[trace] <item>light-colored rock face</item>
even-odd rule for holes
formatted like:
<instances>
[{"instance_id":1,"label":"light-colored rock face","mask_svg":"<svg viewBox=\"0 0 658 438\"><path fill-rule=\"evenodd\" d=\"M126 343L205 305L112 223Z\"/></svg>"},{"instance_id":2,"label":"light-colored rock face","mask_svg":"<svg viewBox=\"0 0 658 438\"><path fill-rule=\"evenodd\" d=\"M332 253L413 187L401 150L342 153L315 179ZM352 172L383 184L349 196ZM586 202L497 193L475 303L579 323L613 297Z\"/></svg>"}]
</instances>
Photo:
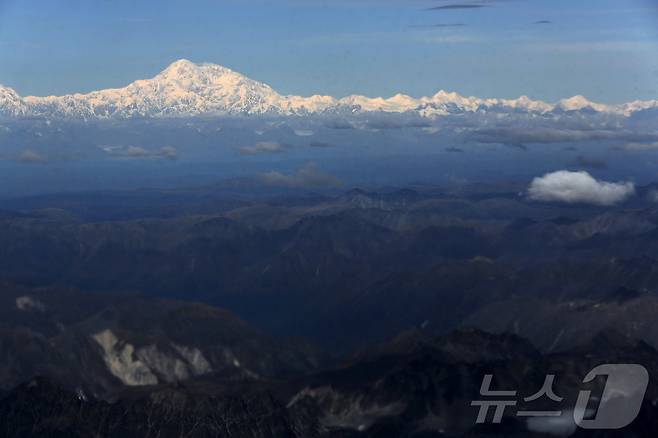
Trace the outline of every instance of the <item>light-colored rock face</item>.
<instances>
[{"instance_id":1,"label":"light-colored rock face","mask_svg":"<svg viewBox=\"0 0 658 438\"><path fill-rule=\"evenodd\" d=\"M40 97L29 96L22 99L12 88L0 86L0 116L11 117L39 116L44 117L86 119L149 117L189 117L199 115L234 115L241 114L264 115L305 115L336 111L352 113L379 111L393 113L413 112L424 117L438 117L450 114L472 113L480 111L509 113L520 112L535 114L547 114L553 111L578 111L585 110L627 116L637 111L658 107L658 101L637 101L619 105L608 105L591 102L581 95L562 100L555 105L521 96L517 99L500 99L465 97L453 92L440 91L432 96L415 98L400 93L388 98L354 95L339 99L329 96L318 95L307 97L279 94L269 86L222 66L211 64L196 64L186 60L178 60L151 79L138 80L123 88L101 90L86 94Z\"/></svg>"},{"instance_id":2,"label":"light-colored rock face","mask_svg":"<svg viewBox=\"0 0 658 438\"><path fill-rule=\"evenodd\" d=\"M17 297L15 301L17 309L24 311L37 311L41 312L45 311L45 305L40 301L28 296L20 296L22 297Z\"/></svg>"},{"instance_id":3,"label":"light-colored rock face","mask_svg":"<svg viewBox=\"0 0 658 438\"><path fill-rule=\"evenodd\" d=\"M93 338L103 350L103 358L107 366L108 370L124 384L130 386L153 385L158 383L158 379L144 363L135 357L134 352L134 347L130 344L120 342L111 330L105 330L94 335Z\"/></svg>"},{"instance_id":4,"label":"light-colored rock face","mask_svg":"<svg viewBox=\"0 0 658 438\"><path fill-rule=\"evenodd\" d=\"M212 368L210 364L199 349L182 346L173 344L173 345L176 350L186 362L191 375L203 375L212 372Z\"/></svg>"},{"instance_id":5,"label":"light-colored rock face","mask_svg":"<svg viewBox=\"0 0 658 438\"><path fill-rule=\"evenodd\" d=\"M188 379L192 377L212 372L212 367L199 349L176 345L172 345L170 351L165 352L154 345L147 346L136 349L132 344L119 340L111 330L105 330L92 336L96 343L101 347L104 361L110 373L116 377L124 384L128 386L135 386L152 385L163 382L174 382Z\"/></svg>"},{"instance_id":6,"label":"light-colored rock face","mask_svg":"<svg viewBox=\"0 0 658 438\"><path fill-rule=\"evenodd\" d=\"M324 386L315 388L305 388L293 397L287 406L291 407L306 399L312 399L317 402L323 414L320 420L323 426L330 428L344 428L362 431L366 430L379 419L386 417L397 415L403 411L405 407L404 403L395 403L383 405L367 400L362 394L358 395L345 394L328 387Z\"/></svg>"}]
</instances>

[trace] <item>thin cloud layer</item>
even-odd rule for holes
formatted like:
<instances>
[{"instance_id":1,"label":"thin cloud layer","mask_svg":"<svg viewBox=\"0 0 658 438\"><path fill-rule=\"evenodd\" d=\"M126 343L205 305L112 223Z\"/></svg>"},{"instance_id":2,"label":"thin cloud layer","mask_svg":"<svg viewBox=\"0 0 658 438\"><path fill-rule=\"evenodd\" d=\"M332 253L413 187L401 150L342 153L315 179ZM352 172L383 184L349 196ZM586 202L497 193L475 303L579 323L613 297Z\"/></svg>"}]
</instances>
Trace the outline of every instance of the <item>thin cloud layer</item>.
<instances>
[{"instance_id":1,"label":"thin cloud layer","mask_svg":"<svg viewBox=\"0 0 658 438\"><path fill-rule=\"evenodd\" d=\"M178 159L178 152L176 148L172 146L167 146L156 149L149 149L139 146L106 146L101 149L109 155L120 158L130 158L135 159L144 158L148 159L159 158L173 160Z\"/></svg>"},{"instance_id":2,"label":"thin cloud layer","mask_svg":"<svg viewBox=\"0 0 658 438\"><path fill-rule=\"evenodd\" d=\"M640 133L628 130L610 127L609 129L592 129L586 125L567 128L561 128L551 121L548 121L545 126L535 123L529 123L513 127L501 127L488 129L474 130L474 139L481 143L518 144L543 144L577 142L602 140L617 141L628 141L632 139L651 139L656 135L647 133Z\"/></svg>"},{"instance_id":3,"label":"thin cloud layer","mask_svg":"<svg viewBox=\"0 0 658 438\"><path fill-rule=\"evenodd\" d=\"M310 143L309 142L309 146L315 148L329 148L336 147L336 145L328 142L315 141Z\"/></svg>"},{"instance_id":4,"label":"thin cloud layer","mask_svg":"<svg viewBox=\"0 0 658 438\"><path fill-rule=\"evenodd\" d=\"M631 142L623 146L623 149L627 151L645 151L658 150L658 142L643 143L639 142Z\"/></svg>"},{"instance_id":5,"label":"thin cloud layer","mask_svg":"<svg viewBox=\"0 0 658 438\"><path fill-rule=\"evenodd\" d=\"M635 193L635 188L633 182L618 182L614 183L597 180L585 171L574 172L563 170L544 175L533 180L528 190L528 197L533 200L544 202L560 202L572 204L578 203L608 206L616 204L626 199Z\"/></svg>"},{"instance_id":6,"label":"thin cloud layer","mask_svg":"<svg viewBox=\"0 0 658 438\"><path fill-rule=\"evenodd\" d=\"M429 24L411 25L408 27L412 28L449 28L462 27L466 26L465 23L437 23L435 24Z\"/></svg>"},{"instance_id":7,"label":"thin cloud layer","mask_svg":"<svg viewBox=\"0 0 658 438\"><path fill-rule=\"evenodd\" d=\"M317 168L317 164L313 162L309 162L290 176L277 171L273 171L263 174L262 178L265 183L269 185L292 187L321 187L328 188L339 187L343 184L337 178Z\"/></svg>"},{"instance_id":8,"label":"thin cloud layer","mask_svg":"<svg viewBox=\"0 0 658 438\"><path fill-rule=\"evenodd\" d=\"M651 190L647 196L647 197L649 201L654 203L658 203L658 190Z\"/></svg>"},{"instance_id":9,"label":"thin cloud layer","mask_svg":"<svg viewBox=\"0 0 658 438\"><path fill-rule=\"evenodd\" d=\"M256 155L266 153L279 153L285 151L285 146L279 142L265 141L263 142L258 142L254 145L250 146L244 146L239 149L242 155Z\"/></svg>"},{"instance_id":10,"label":"thin cloud layer","mask_svg":"<svg viewBox=\"0 0 658 438\"><path fill-rule=\"evenodd\" d=\"M428 8L427 10L432 10L436 11L441 10L455 10L472 9L476 9L488 7L486 5L478 4L448 4L450 5L445 5Z\"/></svg>"},{"instance_id":11,"label":"thin cloud layer","mask_svg":"<svg viewBox=\"0 0 658 438\"><path fill-rule=\"evenodd\" d=\"M579 167L595 169L605 169L609 167L606 161L598 158L592 157L588 157L583 155L579 155L575 161L575 165Z\"/></svg>"},{"instance_id":12,"label":"thin cloud layer","mask_svg":"<svg viewBox=\"0 0 658 438\"><path fill-rule=\"evenodd\" d=\"M43 156L38 153L31 150L25 150L18 155L17 160L18 162L28 164L32 164L43 163L47 161Z\"/></svg>"}]
</instances>

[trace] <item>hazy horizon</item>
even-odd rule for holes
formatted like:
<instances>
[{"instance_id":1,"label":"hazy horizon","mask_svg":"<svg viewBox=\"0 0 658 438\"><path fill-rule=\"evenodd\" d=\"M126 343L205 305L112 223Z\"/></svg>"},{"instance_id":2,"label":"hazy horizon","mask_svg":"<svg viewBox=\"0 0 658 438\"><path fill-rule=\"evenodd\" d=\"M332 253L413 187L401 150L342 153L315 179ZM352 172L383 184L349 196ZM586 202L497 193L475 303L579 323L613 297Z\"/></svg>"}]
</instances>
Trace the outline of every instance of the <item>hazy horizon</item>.
<instances>
[{"instance_id":1,"label":"hazy horizon","mask_svg":"<svg viewBox=\"0 0 658 438\"><path fill-rule=\"evenodd\" d=\"M284 94L310 94L386 96L402 93L414 96L430 95L440 89L483 97L514 98L523 95L551 102L578 94L609 104L658 98L658 63L653 55L658 47L658 35L653 24L658 17L658 8L650 0L572 2L564 0L552 2L550 8L540 2L491 0L468 3L466 8L448 1L341 1L329 3L318 0L301 3L289 0L272 5L266 2L214 2L199 0L191 3L161 2L159 8L122 1L108 3L75 2L75 8L58 8L54 3L40 0L21 2L10 0L0 3L0 83L15 89L22 95L58 95L124 86L136 79L152 77L170 62L182 58L224 65L268 84Z\"/></svg>"}]
</instances>

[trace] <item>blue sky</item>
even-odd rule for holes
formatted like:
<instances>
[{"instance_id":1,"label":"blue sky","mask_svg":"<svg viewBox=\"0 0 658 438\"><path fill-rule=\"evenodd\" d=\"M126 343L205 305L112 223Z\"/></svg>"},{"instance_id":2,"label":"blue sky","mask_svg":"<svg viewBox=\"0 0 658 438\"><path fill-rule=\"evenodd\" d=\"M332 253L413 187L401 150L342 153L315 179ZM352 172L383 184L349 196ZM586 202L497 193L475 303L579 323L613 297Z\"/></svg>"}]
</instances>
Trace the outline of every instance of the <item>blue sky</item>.
<instances>
[{"instance_id":1,"label":"blue sky","mask_svg":"<svg viewBox=\"0 0 658 438\"><path fill-rule=\"evenodd\" d=\"M481 1L401 0L228 0L146 1L0 0L0 83L14 88L22 95L64 94L125 85L133 80L152 76L178 58L221 64L269 84L283 94L328 94L340 96L356 93L375 96L401 92L415 96L433 94L440 89L484 97L516 97L523 94L549 101L578 94L603 102L615 103L637 99L657 99L658 95L658 4L655 0L485 0Z\"/></svg>"}]
</instances>

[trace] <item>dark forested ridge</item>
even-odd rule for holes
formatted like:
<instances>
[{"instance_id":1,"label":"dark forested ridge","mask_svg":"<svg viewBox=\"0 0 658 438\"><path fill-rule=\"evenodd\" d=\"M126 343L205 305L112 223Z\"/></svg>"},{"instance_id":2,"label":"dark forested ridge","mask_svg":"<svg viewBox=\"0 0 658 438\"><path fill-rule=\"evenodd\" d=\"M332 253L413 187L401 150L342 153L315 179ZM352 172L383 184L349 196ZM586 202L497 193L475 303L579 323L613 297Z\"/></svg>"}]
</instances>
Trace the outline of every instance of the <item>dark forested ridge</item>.
<instances>
[{"instance_id":1,"label":"dark forested ridge","mask_svg":"<svg viewBox=\"0 0 658 438\"><path fill-rule=\"evenodd\" d=\"M652 374L658 370L658 207L641 195L614 208L531 202L508 185L445 191L438 188L351 190L335 194L280 195L265 197L224 196L214 188L186 189L187 204L176 210L179 193L168 191L54 195L8 200L0 216L0 375L2 436L106 436L347 437L540 436L551 427L507 415L501 426L475 425L471 400L477 398L483 374L495 373L498 384L530 393L549 372L559 375L558 389L572 400L584 375L599 363L642 363ZM640 415L623 436L643 437L656 428L655 388L652 382ZM573 436L620 436L612 434L591 435L574 427Z\"/></svg>"}]
</instances>

